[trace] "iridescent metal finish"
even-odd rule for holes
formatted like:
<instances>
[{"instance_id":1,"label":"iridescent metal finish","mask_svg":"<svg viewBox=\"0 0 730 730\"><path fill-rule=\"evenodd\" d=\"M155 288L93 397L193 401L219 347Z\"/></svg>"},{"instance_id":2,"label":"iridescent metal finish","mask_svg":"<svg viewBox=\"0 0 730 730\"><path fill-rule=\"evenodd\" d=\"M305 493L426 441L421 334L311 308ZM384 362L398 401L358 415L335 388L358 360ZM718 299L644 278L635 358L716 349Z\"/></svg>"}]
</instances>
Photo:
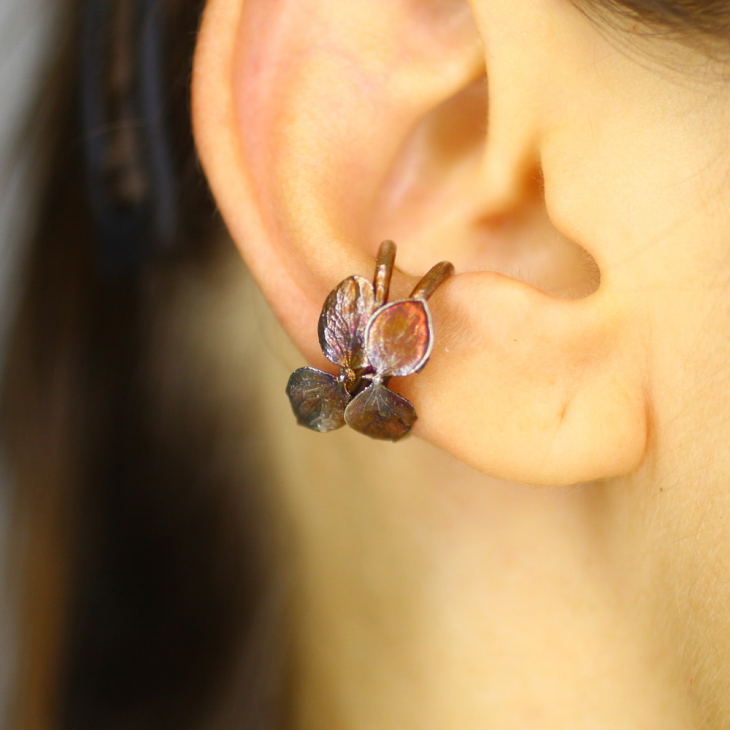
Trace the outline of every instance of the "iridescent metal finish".
<instances>
[{"instance_id":1,"label":"iridescent metal finish","mask_svg":"<svg viewBox=\"0 0 730 730\"><path fill-rule=\"evenodd\" d=\"M397 441L406 436L417 419L415 408L408 400L390 390L382 384L375 383L364 390L350 402L345 412L345 420L350 427L359 432L376 439L381 440Z\"/></svg>"},{"instance_id":2,"label":"iridescent metal finish","mask_svg":"<svg viewBox=\"0 0 730 730\"><path fill-rule=\"evenodd\" d=\"M432 333L433 329L429 311L425 302L418 300L405 300L389 304L381 308L369 321L365 335L367 355L372 367L380 377L407 376L417 372L424 366L430 355L432 347Z\"/></svg>"},{"instance_id":3,"label":"iridescent metal finish","mask_svg":"<svg viewBox=\"0 0 730 730\"><path fill-rule=\"evenodd\" d=\"M367 279L354 275L344 280L328 295L319 319L318 334L323 354L333 363L340 366L340 380L345 383L349 390L356 384L357 378L356 372L369 366L364 346L365 328L375 309L374 287Z\"/></svg>"},{"instance_id":4,"label":"iridescent metal finish","mask_svg":"<svg viewBox=\"0 0 730 730\"><path fill-rule=\"evenodd\" d=\"M431 268L418 283L410 295L410 299L418 299L427 300L445 280L454 274L454 266L449 262L443 261Z\"/></svg>"},{"instance_id":5,"label":"iridescent metal finish","mask_svg":"<svg viewBox=\"0 0 730 730\"><path fill-rule=\"evenodd\" d=\"M375 297L375 304L376 308L380 308L387 302L394 263L396 251L396 246L393 241L387 240L380 245L377 257L373 284Z\"/></svg>"},{"instance_id":6,"label":"iridescent metal finish","mask_svg":"<svg viewBox=\"0 0 730 730\"><path fill-rule=\"evenodd\" d=\"M360 276L348 277L335 288L326 299L319 321L319 342L325 357L340 368L338 377L307 366L292 373L287 386L287 393L299 425L322 432L337 429L346 423L355 430L376 439L396 441L408 434L417 418L414 407L408 400L387 388L390 377L403 377L420 371L429 359L433 344L433 326L427 300L455 270L449 262L442 262L433 267L418 283L408 299L387 304L387 300L397 246L391 241L383 241L377 256L373 283Z\"/></svg>"},{"instance_id":7,"label":"iridescent metal finish","mask_svg":"<svg viewBox=\"0 0 730 730\"><path fill-rule=\"evenodd\" d=\"M295 371L290 377L286 389L299 424L316 431L325 432L337 429L345 425L344 412L351 399L343 384L330 374L310 367L303 367Z\"/></svg>"}]
</instances>

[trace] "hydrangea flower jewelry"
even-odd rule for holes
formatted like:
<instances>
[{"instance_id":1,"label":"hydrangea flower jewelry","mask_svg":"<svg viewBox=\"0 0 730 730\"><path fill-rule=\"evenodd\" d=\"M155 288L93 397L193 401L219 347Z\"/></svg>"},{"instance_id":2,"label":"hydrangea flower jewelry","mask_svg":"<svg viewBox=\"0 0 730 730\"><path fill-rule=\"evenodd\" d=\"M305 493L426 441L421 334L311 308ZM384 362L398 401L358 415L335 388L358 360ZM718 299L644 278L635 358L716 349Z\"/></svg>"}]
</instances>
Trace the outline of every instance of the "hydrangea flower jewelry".
<instances>
[{"instance_id":1,"label":"hydrangea flower jewelry","mask_svg":"<svg viewBox=\"0 0 730 730\"><path fill-rule=\"evenodd\" d=\"M286 389L298 424L323 433L347 425L359 432L376 439L396 441L408 434L417 418L414 407L408 400L387 388L389 378L408 376L421 370L429 359L433 343L433 327L427 300L454 271L452 263L442 262L431 268L416 286L408 299L387 303L389 288L395 259L396 247L392 241L384 241L378 251L373 284L361 276L351 276L340 283L326 298L319 320L319 341L324 355L340 368L338 377L311 367L298 368L290 377Z\"/></svg>"}]
</instances>

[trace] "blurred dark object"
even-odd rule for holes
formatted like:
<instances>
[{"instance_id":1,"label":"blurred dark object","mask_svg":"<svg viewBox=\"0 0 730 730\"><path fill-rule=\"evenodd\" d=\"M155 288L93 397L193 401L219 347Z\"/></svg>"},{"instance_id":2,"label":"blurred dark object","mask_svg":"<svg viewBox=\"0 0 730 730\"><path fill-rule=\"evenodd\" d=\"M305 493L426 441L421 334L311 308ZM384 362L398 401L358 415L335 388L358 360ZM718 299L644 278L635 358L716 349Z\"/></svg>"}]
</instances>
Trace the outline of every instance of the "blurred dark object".
<instances>
[{"instance_id":1,"label":"blurred dark object","mask_svg":"<svg viewBox=\"0 0 730 730\"><path fill-rule=\"evenodd\" d=\"M88 197L98 240L101 264L112 273L146 263L158 253L174 245L177 234L178 204L174 165L169 135L169 121L174 110L169 107L164 70L164 56L166 47L164 5L157 0L87 0L84 7L81 70L82 130L84 141Z\"/></svg>"}]
</instances>

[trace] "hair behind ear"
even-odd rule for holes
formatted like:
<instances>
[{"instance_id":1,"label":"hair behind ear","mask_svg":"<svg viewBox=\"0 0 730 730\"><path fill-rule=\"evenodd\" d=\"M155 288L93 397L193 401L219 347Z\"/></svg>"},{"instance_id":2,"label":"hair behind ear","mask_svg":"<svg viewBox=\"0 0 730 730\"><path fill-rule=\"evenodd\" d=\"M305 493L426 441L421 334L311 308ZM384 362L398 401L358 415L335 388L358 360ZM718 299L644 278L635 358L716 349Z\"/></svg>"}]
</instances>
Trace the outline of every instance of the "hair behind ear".
<instances>
[{"instance_id":1,"label":"hair behind ear","mask_svg":"<svg viewBox=\"0 0 730 730\"><path fill-rule=\"evenodd\" d=\"M699 34L724 40L730 39L730 9L724 0L574 0L575 4L590 14L600 14L603 19L611 20L611 15L647 24L654 27L657 31L688 36L695 36Z\"/></svg>"},{"instance_id":2,"label":"hair behind ear","mask_svg":"<svg viewBox=\"0 0 730 730\"><path fill-rule=\"evenodd\" d=\"M208 389L207 372L190 366L181 352L166 350L185 345L186 337L168 337L180 323L181 292L204 285L227 250L193 147L188 112L190 62L201 3L165 2L162 78L166 141L171 145L180 189L180 225L174 240L123 272L103 265L99 242L104 233L94 221L82 153L89 134L104 137L108 130L81 130L79 102L81 3L72 3L58 37L66 39L42 98L54 100L40 144L47 153L37 224L29 241L2 392L0 428L13 488L13 555L19 632L14 705L8 724L19 730L116 727L194 728L232 699L227 693L233 671L264 678L273 689L264 691L255 679L237 688L233 715L257 716L279 686L279 624L265 640L273 646L268 666L249 634L261 634L260 612L269 590L267 521L257 494L267 477L240 424L234 426ZM120 106L115 128L134 123ZM92 3L116 13L128 2ZM108 50L112 26L103 24L98 30ZM222 445L235 441L235 453Z\"/></svg>"}]
</instances>

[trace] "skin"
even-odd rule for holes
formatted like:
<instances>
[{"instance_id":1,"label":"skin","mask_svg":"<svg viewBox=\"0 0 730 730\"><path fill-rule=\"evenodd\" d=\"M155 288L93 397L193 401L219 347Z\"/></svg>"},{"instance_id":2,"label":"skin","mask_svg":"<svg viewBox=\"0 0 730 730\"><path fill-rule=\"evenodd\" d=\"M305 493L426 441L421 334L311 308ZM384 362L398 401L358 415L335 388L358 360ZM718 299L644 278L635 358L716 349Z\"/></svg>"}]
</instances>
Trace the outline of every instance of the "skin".
<instances>
[{"instance_id":1,"label":"skin","mask_svg":"<svg viewBox=\"0 0 730 730\"><path fill-rule=\"evenodd\" d=\"M282 328L313 366L327 367L317 347L316 324L322 302L335 283L354 273L369 276L379 240L392 237L400 244L392 298L403 295L432 263L449 258L458 272L430 300L438 340L426 370L393 386L412 400L419 414L415 438L395 446L376 444L344 430L324 437L296 428L281 391L288 373L262 355L262 389L272 406L263 421L281 476L275 501L288 528L297 595L294 726L307 729L424 728L722 728L730 725L730 533L728 379L730 368L728 127L730 120L727 67L692 46L594 22L563 0L254 0L209 0L200 34L193 80L193 122L202 162L227 226Z\"/></svg>"}]
</instances>

